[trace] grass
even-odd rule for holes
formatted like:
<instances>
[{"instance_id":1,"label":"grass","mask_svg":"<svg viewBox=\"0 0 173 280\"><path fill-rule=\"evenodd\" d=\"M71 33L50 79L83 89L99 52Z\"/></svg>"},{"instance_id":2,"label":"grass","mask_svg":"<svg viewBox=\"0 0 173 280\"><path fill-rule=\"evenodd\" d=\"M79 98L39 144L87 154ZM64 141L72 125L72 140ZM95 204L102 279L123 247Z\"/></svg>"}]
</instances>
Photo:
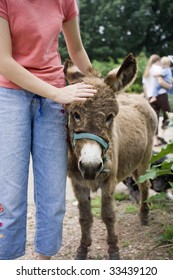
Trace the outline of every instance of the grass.
<instances>
[{"instance_id":1,"label":"grass","mask_svg":"<svg viewBox=\"0 0 173 280\"><path fill-rule=\"evenodd\" d=\"M104 257L101 255L97 255L95 258L95 260L103 260Z\"/></svg>"},{"instance_id":2,"label":"grass","mask_svg":"<svg viewBox=\"0 0 173 280\"><path fill-rule=\"evenodd\" d=\"M161 193L155 195L149 198L148 201L149 206L150 210L158 209L163 210L168 210L168 208L170 204L170 199L169 201L166 197L166 193L165 192L161 192Z\"/></svg>"},{"instance_id":3,"label":"grass","mask_svg":"<svg viewBox=\"0 0 173 280\"><path fill-rule=\"evenodd\" d=\"M153 196L148 199L148 201L149 207L151 211L157 209L159 209L163 211L168 211L169 209L170 203L172 206L172 201L170 202L171 201L167 199L165 193L160 193ZM101 216L101 198L98 196L91 200L91 210L94 217L100 218ZM137 214L138 212L138 206L135 204L128 204L125 209L125 213L130 214ZM114 199L117 201L129 201L129 196L127 195L122 192L118 193L115 193L114 195Z\"/></svg>"},{"instance_id":4,"label":"grass","mask_svg":"<svg viewBox=\"0 0 173 280\"><path fill-rule=\"evenodd\" d=\"M138 209L137 206L132 204L133 205L127 205L127 207L125 209L125 213L131 214L135 214L138 213Z\"/></svg>"},{"instance_id":5,"label":"grass","mask_svg":"<svg viewBox=\"0 0 173 280\"><path fill-rule=\"evenodd\" d=\"M122 192L119 192L114 194L114 199L117 201L129 200L129 195Z\"/></svg>"},{"instance_id":6,"label":"grass","mask_svg":"<svg viewBox=\"0 0 173 280\"><path fill-rule=\"evenodd\" d=\"M91 207L93 216L94 216L98 218L102 217L101 216L101 198L98 196L94 198L91 201ZM129 200L129 195L126 194L122 192L114 194L114 198L116 201L120 201Z\"/></svg>"},{"instance_id":7,"label":"grass","mask_svg":"<svg viewBox=\"0 0 173 280\"><path fill-rule=\"evenodd\" d=\"M94 217L100 218L101 216L101 198L99 197L97 197L91 200L91 209L93 216L96 216Z\"/></svg>"},{"instance_id":8,"label":"grass","mask_svg":"<svg viewBox=\"0 0 173 280\"><path fill-rule=\"evenodd\" d=\"M125 240L122 245L123 248L128 248L130 245L130 241L129 240Z\"/></svg>"},{"instance_id":9,"label":"grass","mask_svg":"<svg viewBox=\"0 0 173 280\"><path fill-rule=\"evenodd\" d=\"M172 243L173 245L173 225L165 225L164 230L160 235L159 234L158 240L160 244L167 244Z\"/></svg>"}]
</instances>

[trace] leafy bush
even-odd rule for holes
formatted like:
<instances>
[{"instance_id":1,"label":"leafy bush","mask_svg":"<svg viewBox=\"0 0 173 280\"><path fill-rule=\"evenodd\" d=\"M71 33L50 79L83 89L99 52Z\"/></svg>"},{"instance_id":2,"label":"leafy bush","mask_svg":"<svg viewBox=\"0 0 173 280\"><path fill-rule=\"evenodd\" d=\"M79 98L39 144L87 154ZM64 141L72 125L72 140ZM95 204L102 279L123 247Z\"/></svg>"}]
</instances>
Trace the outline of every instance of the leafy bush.
<instances>
[{"instance_id":1,"label":"leafy bush","mask_svg":"<svg viewBox=\"0 0 173 280\"><path fill-rule=\"evenodd\" d=\"M119 61L119 63L115 63L115 61L111 58L109 58L108 62L102 62L95 60L92 62L93 67L100 72L102 76L106 76L110 70L111 70L119 66L122 62L122 60Z\"/></svg>"},{"instance_id":2,"label":"leafy bush","mask_svg":"<svg viewBox=\"0 0 173 280\"><path fill-rule=\"evenodd\" d=\"M160 164L158 165L154 165L154 163L150 169L146 171L144 175L140 176L139 181L141 183L147 180L148 179L153 179L164 174L173 174L173 158L169 158L165 160ZM163 147L159 153L153 155L151 161L151 163L153 163L158 160L164 157L173 153L173 142L172 142ZM173 182L169 182L171 188L172 187L173 189Z\"/></svg>"}]
</instances>

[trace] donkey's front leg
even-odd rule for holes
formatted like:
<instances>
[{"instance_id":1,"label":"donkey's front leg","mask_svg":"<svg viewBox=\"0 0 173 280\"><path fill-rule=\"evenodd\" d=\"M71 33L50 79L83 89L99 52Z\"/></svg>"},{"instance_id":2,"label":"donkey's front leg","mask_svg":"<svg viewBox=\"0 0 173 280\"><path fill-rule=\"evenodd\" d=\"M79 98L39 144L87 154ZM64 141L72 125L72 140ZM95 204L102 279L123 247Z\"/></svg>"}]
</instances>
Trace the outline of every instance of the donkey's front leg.
<instances>
[{"instance_id":1,"label":"donkey's front leg","mask_svg":"<svg viewBox=\"0 0 173 280\"><path fill-rule=\"evenodd\" d=\"M117 245L118 241L118 237L115 234L115 210L114 205L115 207L115 202L113 196L114 192L110 193L108 193L108 187L106 190L102 190L102 206L101 213L102 219L106 225L107 231L107 239L108 247L109 259L113 260L120 259L119 250L118 246Z\"/></svg>"},{"instance_id":2,"label":"donkey's front leg","mask_svg":"<svg viewBox=\"0 0 173 280\"><path fill-rule=\"evenodd\" d=\"M77 250L77 253L75 259L82 260L86 259L87 258L88 248L91 244L92 241L91 236L91 228L93 220L92 213L91 215L90 191L88 188L80 187L81 186L76 186L75 190L75 194L78 201L79 216L79 220L81 228L81 236L80 245Z\"/></svg>"}]
</instances>

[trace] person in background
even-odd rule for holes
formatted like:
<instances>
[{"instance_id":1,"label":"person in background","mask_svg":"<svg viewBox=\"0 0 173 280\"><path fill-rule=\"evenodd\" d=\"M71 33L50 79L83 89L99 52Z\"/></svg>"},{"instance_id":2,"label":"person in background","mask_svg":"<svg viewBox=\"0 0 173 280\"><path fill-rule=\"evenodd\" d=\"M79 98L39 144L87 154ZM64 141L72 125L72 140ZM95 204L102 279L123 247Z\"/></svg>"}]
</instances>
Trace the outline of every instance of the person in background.
<instances>
[{"instance_id":1,"label":"person in background","mask_svg":"<svg viewBox=\"0 0 173 280\"><path fill-rule=\"evenodd\" d=\"M162 67L159 74L157 76L156 74L156 79L154 87L152 99L151 97L150 101L151 105L156 112L159 118L160 110L161 110L163 114L162 129L165 129L167 126L169 122L168 118L167 113L171 111L169 102L168 97L168 91L172 86L172 75L170 66L171 64L169 57L165 56L161 58L161 67ZM162 83L162 79L163 80L169 85L169 89L168 86L165 88Z\"/></svg>"},{"instance_id":2,"label":"person in background","mask_svg":"<svg viewBox=\"0 0 173 280\"><path fill-rule=\"evenodd\" d=\"M151 106L152 106L156 113L158 117L158 122L159 120L159 115L162 104L159 102L155 101L151 103L152 97L153 99L153 94L155 89L155 85L157 81L158 76L159 76L159 80L160 86L161 86L166 89L166 88L169 89L170 88L170 84L166 82L160 74L161 70L162 70L160 62L160 56L156 54L152 54L154 55L151 55L147 63L146 67L144 71L142 82L143 83L144 97L147 98ZM154 141L154 146L157 146L162 144L166 144L166 142L162 137L158 136L158 130L157 128L156 135Z\"/></svg>"},{"instance_id":3,"label":"person in background","mask_svg":"<svg viewBox=\"0 0 173 280\"><path fill-rule=\"evenodd\" d=\"M155 78L155 76L159 74L160 70L160 56L156 54L154 54L149 57L151 58L149 58L146 66L144 72L142 79L143 89L144 93L144 97L149 100L152 96L154 88Z\"/></svg>"},{"instance_id":4,"label":"person in background","mask_svg":"<svg viewBox=\"0 0 173 280\"><path fill-rule=\"evenodd\" d=\"M74 101L83 101L92 97L96 91L91 85L80 83L66 86L65 78L58 48L58 35L63 31L69 55L76 66L84 73L91 67L91 63L82 43L78 23L78 10L75 0L52 1L26 0L0 0L0 7L0 259L14 259L25 255L26 237L28 171L29 167L30 153L32 154L34 179L34 196L36 208L36 217L35 250L41 260L48 260L59 251L62 241L62 229L65 210L65 202L67 166L67 134L66 130L67 114L62 104L68 104Z\"/></svg>"},{"instance_id":5,"label":"person in background","mask_svg":"<svg viewBox=\"0 0 173 280\"><path fill-rule=\"evenodd\" d=\"M150 98L150 103L151 103L156 101L158 96L162 94L166 94L168 93L168 89L161 86L160 78L162 77L169 85L170 83L170 89L172 86L172 76L171 67L170 69L171 62L169 58L165 56L163 57L162 57L160 61L161 63L161 67L162 67L159 74L157 75L156 76L156 81L154 87L153 95L151 99Z\"/></svg>"}]
</instances>

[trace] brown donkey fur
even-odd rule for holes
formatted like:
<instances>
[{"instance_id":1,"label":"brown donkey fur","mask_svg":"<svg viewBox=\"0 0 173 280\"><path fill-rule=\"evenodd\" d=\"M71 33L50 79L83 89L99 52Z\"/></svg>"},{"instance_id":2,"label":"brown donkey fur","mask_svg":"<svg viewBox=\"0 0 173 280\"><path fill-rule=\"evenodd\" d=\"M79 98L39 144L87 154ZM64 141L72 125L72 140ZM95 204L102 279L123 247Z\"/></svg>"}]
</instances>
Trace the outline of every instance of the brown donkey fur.
<instances>
[{"instance_id":1,"label":"brown donkey fur","mask_svg":"<svg viewBox=\"0 0 173 280\"><path fill-rule=\"evenodd\" d=\"M100 187L102 194L102 203L101 216L107 228L107 238L109 259L119 259L118 239L115 233L115 227L114 193L116 184L124 179L132 173L136 181L142 173L149 167L149 163L152 153L153 138L157 127L157 119L153 110L146 100L142 97L137 95L117 94L131 83L135 79L137 71L136 59L130 53L119 68L113 70L104 78L99 77L95 70L89 69L85 77L70 60L66 62L64 70L67 79L69 83L83 82L93 85L97 92L93 98L89 98L84 102L75 102L69 105L67 109L69 114L69 134L70 138L69 149L69 175L71 179L75 195L78 201L79 215L82 236L77 252L76 259L86 259L88 248L92 243L91 234L92 218L90 202L90 191L97 191ZM141 224L146 225L148 221L148 207L147 202L149 182L139 184L140 194L140 216ZM75 140L76 135L81 137L81 133L90 133L90 136L84 134L84 138Z\"/></svg>"}]
</instances>

